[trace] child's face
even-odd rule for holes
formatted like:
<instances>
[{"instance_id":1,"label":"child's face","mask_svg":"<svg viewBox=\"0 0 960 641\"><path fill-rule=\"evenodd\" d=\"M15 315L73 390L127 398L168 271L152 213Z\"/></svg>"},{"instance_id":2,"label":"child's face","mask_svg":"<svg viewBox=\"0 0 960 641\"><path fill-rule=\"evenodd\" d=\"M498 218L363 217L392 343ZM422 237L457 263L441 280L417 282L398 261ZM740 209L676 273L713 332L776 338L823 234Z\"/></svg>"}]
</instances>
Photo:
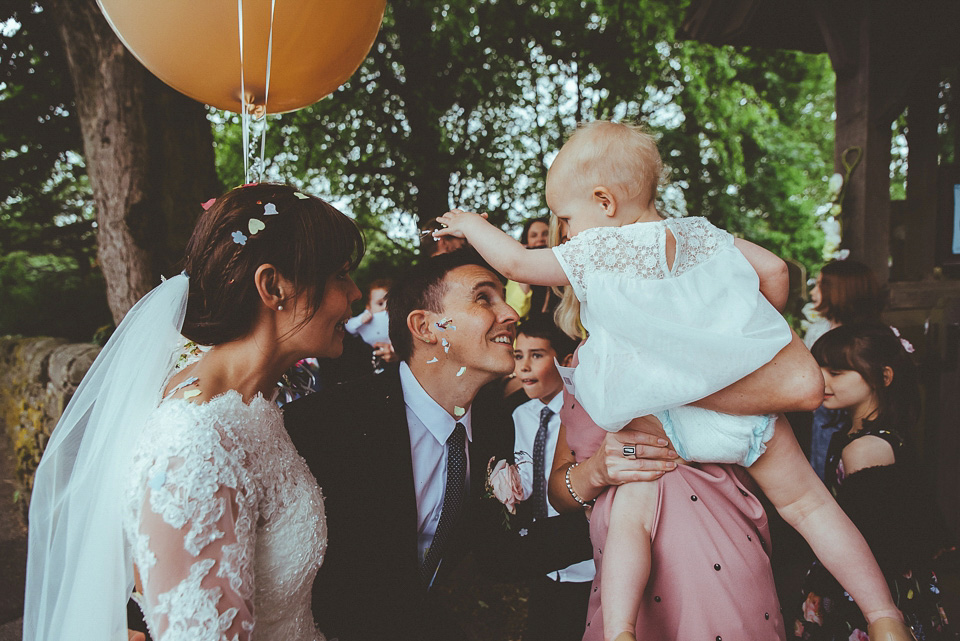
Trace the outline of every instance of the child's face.
<instances>
[{"instance_id":1,"label":"child's face","mask_svg":"<svg viewBox=\"0 0 960 641\"><path fill-rule=\"evenodd\" d=\"M820 305L822 301L822 296L820 286L822 276L819 273L815 282L810 291L810 299L815 307Z\"/></svg>"},{"instance_id":2,"label":"child's face","mask_svg":"<svg viewBox=\"0 0 960 641\"><path fill-rule=\"evenodd\" d=\"M593 191L584 188L578 181L570 179L570 173L565 170L567 163L561 154L553 164L547 177L545 194L548 207L559 220L567 238L572 238L582 231L597 227L619 225L618 221L609 216L601 201L594 197Z\"/></svg>"},{"instance_id":3,"label":"child's face","mask_svg":"<svg viewBox=\"0 0 960 641\"><path fill-rule=\"evenodd\" d=\"M531 399L536 398L547 404L552 399L563 389L563 382L554 362L557 354L547 339L531 337L521 333L517 338L514 351L515 361L515 375L521 382L526 393Z\"/></svg>"},{"instance_id":4,"label":"child's face","mask_svg":"<svg viewBox=\"0 0 960 641\"><path fill-rule=\"evenodd\" d=\"M387 290L385 289L377 288L370 291L369 304L368 302L367 309L372 313L377 313L386 309L387 297Z\"/></svg>"},{"instance_id":5,"label":"child's face","mask_svg":"<svg viewBox=\"0 0 960 641\"><path fill-rule=\"evenodd\" d=\"M821 367L821 371L824 378L825 385L823 405L829 409L849 409L853 415L863 417L868 416L877 406L877 394L860 373L854 370L841 370Z\"/></svg>"}]
</instances>

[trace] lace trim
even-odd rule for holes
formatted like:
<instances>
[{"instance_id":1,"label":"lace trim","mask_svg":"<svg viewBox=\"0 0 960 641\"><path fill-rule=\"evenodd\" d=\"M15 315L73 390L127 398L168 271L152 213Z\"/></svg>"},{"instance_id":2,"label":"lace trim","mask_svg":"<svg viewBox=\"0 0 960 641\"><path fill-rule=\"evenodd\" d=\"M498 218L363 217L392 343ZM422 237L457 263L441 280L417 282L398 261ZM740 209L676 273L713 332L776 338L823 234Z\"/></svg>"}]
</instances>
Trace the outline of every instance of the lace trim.
<instances>
[{"instance_id":1,"label":"lace trim","mask_svg":"<svg viewBox=\"0 0 960 641\"><path fill-rule=\"evenodd\" d=\"M589 275L597 273L610 273L643 280L663 279L680 275L705 262L723 246L724 241L731 242L729 234L715 227L703 218L684 218L648 223L636 223L622 227L601 227L585 230L567 243L556 248L557 255L566 274L582 303L586 298L586 285ZM677 241L677 249L673 270L666 265L666 229L673 233Z\"/></svg>"}]
</instances>

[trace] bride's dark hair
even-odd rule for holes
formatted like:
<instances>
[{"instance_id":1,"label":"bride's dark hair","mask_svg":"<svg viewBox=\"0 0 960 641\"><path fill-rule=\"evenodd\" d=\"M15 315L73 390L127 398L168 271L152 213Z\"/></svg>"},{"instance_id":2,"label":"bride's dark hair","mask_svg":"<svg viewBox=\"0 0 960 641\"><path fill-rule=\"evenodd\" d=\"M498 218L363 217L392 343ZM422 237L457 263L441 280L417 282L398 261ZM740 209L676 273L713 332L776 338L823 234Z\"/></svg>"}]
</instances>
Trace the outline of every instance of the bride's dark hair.
<instances>
[{"instance_id":1,"label":"bride's dark hair","mask_svg":"<svg viewBox=\"0 0 960 641\"><path fill-rule=\"evenodd\" d=\"M301 193L291 186L272 183L262 183L236 188L219 197L200 217L187 247L184 267L190 279L188 305L181 334L201 345L216 345L237 339L250 332L260 300L254 281L254 274L260 265L269 263L294 284L297 294L303 292L310 313L303 322L308 321L321 305L327 278L344 269L353 270L365 253L362 235L353 221L324 200Z\"/></svg>"}]
</instances>

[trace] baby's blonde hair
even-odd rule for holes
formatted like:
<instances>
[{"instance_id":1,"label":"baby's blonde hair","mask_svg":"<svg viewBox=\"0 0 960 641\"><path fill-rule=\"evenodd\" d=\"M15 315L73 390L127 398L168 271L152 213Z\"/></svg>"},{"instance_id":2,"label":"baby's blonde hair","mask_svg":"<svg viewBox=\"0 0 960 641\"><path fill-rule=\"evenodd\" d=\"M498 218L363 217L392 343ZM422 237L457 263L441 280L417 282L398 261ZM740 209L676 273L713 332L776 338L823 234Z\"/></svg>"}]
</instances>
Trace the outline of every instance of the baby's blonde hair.
<instances>
[{"instance_id":1,"label":"baby's blonde hair","mask_svg":"<svg viewBox=\"0 0 960 641\"><path fill-rule=\"evenodd\" d=\"M602 121L594 121L580 124L563 147L551 168L562 166L565 171L562 180L571 180L589 190L601 184L614 191L615 195L626 200L643 197L645 206L655 201L663 169L662 161L657 148L655 139L639 125Z\"/></svg>"}]
</instances>

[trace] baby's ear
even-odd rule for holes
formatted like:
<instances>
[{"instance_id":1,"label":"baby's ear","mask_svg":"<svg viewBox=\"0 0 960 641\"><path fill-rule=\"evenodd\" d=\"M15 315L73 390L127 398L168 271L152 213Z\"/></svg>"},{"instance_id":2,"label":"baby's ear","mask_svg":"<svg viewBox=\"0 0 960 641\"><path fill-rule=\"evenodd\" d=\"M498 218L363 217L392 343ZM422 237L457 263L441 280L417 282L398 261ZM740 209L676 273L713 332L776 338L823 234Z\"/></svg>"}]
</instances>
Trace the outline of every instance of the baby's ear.
<instances>
[{"instance_id":1,"label":"baby's ear","mask_svg":"<svg viewBox=\"0 0 960 641\"><path fill-rule=\"evenodd\" d=\"M611 217L615 215L617 204L615 196L610 189L603 185L597 185L593 191L593 196L594 200L603 210L606 216Z\"/></svg>"},{"instance_id":2,"label":"baby's ear","mask_svg":"<svg viewBox=\"0 0 960 641\"><path fill-rule=\"evenodd\" d=\"M564 367L570 367L573 359L573 353L568 354L561 359L559 359L560 365Z\"/></svg>"}]
</instances>

